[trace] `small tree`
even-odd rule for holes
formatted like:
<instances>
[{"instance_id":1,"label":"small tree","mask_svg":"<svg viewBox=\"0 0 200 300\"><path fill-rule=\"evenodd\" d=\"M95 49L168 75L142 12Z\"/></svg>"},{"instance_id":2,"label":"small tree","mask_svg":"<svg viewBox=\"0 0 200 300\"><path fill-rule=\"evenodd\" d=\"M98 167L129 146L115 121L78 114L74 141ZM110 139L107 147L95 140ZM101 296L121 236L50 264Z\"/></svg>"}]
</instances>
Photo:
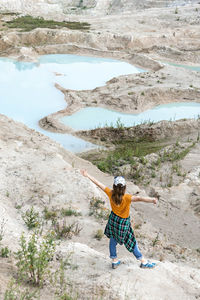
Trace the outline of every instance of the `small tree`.
<instances>
[{"instance_id":1,"label":"small tree","mask_svg":"<svg viewBox=\"0 0 200 300\"><path fill-rule=\"evenodd\" d=\"M18 272L20 279L26 280L30 280L33 284L41 286L44 281L45 275L48 271L49 263L53 258L55 251L56 244L51 234L49 234L40 240L39 241L39 236L35 233L33 233L27 242L23 234L21 235L20 242L20 250L17 252L15 254L17 261Z\"/></svg>"}]
</instances>

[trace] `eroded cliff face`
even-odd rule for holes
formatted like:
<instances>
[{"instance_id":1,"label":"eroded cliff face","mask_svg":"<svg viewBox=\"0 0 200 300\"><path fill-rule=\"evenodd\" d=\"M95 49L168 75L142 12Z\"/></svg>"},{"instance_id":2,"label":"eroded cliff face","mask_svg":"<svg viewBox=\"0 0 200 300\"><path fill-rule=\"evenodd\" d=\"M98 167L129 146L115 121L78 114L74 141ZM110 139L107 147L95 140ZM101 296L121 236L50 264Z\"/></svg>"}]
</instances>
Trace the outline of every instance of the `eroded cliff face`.
<instances>
[{"instance_id":1,"label":"eroded cliff face","mask_svg":"<svg viewBox=\"0 0 200 300\"><path fill-rule=\"evenodd\" d=\"M163 7L181 5L185 5L192 2L191 1L177 0L176 1L172 0L146 0L148 1L132 0L28 0L30 1L22 0L2 0L0 4L0 10L16 11L29 14L38 15L42 14L43 15L53 16L61 14L76 14L74 13L83 14L96 14L100 15L105 14L120 13L129 11L137 9L141 9L157 7ZM198 0L193 0L192 3L198 3Z\"/></svg>"}]
</instances>

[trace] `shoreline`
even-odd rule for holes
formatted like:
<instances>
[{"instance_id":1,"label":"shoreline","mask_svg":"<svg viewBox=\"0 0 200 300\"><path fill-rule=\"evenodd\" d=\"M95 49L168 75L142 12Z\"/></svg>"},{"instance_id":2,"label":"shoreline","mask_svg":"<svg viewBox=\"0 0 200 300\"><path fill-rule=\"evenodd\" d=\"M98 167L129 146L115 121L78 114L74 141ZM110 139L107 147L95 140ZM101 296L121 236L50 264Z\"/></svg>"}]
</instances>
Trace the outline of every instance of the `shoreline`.
<instances>
[{"instance_id":1,"label":"shoreline","mask_svg":"<svg viewBox=\"0 0 200 300\"><path fill-rule=\"evenodd\" d=\"M200 76L196 71L196 76L189 70L185 70L184 75L181 69L182 68L167 65L160 70L156 72L137 73L135 74L119 76L108 81L105 86L98 87L92 90L87 90L79 91L66 89L55 83L55 87L59 89L64 95L67 105L66 109L61 110L43 118L39 122L40 126L45 129L48 130L61 133L71 133L76 135L75 130L74 130L58 120L63 117L71 115L83 108L88 107L100 107L129 114L137 114L162 104L166 104L178 102L200 102L200 89L195 87ZM176 69L182 75L181 78L186 77L189 82L196 77L196 81L195 86L188 86L187 82L182 81L182 86L177 87L175 83L175 75L171 79L172 83L160 85L162 79L166 76L172 75ZM128 90L127 86L119 91L119 86L127 85L127 80L135 87ZM102 94L106 94L107 99L102 99ZM148 84L148 81L153 81L153 84ZM147 79L146 82L142 82L143 78Z\"/></svg>"},{"instance_id":2,"label":"shoreline","mask_svg":"<svg viewBox=\"0 0 200 300\"><path fill-rule=\"evenodd\" d=\"M104 86L97 87L92 90L72 90L66 89L55 82L55 87L63 93L67 106L66 108L53 113L39 120L38 121L40 127L51 132L60 133L67 133L85 139L85 136L80 136L80 129L78 134L74 129L67 126L59 120L60 118L69 115L71 115L81 109L89 106L96 107L100 107L130 114L139 113L159 105L177 102L200 102L200 89L195 87L186 86L183 84L186 77L188 81L199 81L200 75L197 71L188 70L184 69L185 73L181 71L182 67L164 64L153 60L143 55L136 55L135 57L149 63L150 62L153 68L143 73L137 73L128 75L124 75L110 79ZM133 60L130 58L130 54L126 55L126 60L123 52L118 51L117 56L122 58L120 60L133 64ZM177 77L177 69L179 74L178 78L182 77L182 86L176 87L172 85ZM117 99L121 101L120 103L112 102L112 94L116 94L120 86L121 95L117 95ZM126 102L127 98L123 100L124 92L130 95L129 103L127 105ZM105 92L108 98L108 101L102 101L101 96ZM161 81L167 80L169 76L171 77L171 83L168 82L162 86ZM21 60L20 57L8 56L6 57ZM116 52L112 52L112 58L116 59ZM72 54L79 55L84 55L80 52ZM88 51L85 55L86 56L92 55ZM28 60L26 56L26 61L32 61L34 57ZM145 89L145 92L141 92L141 87ZM134 86L129 92L129 86ZM89 99L96 98L95 102L90 100ZM140 63L139 67L144 68L144 66ZM95 55L93 57L101 57ZM77 99L77 93L78 95L78 102ZM82 102L79 101L81 98Z\"/></svg>"},{"instance_id":3,"label":"shoreline","mask_svg":"<svg viewBox=\"0 0 200 300\"><path fill-rule=\"evenodd\" d=\"M101 107L127 113L138 113L162 104L177 102L200 102L200 91L199 87L200 73L192 71L169 65L161 62L166 61L189 66L200 66L198 42L197 15L194 10L198 10L199 5L180 7L176 13L173 8L157 8L133 13L134 17L130 14L121 15L121 19L115 14L97 18L84 15L78 16L78 21L83 22L87 20L91 26L88 31L75 31L63 28L59 29L37 28L29 32L21 32L15 29L3 31L0 40L0 56L7 57L22 61L37 61L39 56L49 54L69 54L116 59L129 63L147 70L147 72L130 75L125 75L113 78L104 85L91 90L80 91L65 89L57 84L54 85L62 92L67 103L67 107L42 118L38 122L40 127L46 130L59 133L68 133L76 135L75 131L61 123L58 118L72 114L82 108L90 106ZM151 20L150 16L154 16L156 20L156 26ZM72 17L67 14L65 18ZM2 13L1 17L5 20Z\"/></svg>"}]
</instances>

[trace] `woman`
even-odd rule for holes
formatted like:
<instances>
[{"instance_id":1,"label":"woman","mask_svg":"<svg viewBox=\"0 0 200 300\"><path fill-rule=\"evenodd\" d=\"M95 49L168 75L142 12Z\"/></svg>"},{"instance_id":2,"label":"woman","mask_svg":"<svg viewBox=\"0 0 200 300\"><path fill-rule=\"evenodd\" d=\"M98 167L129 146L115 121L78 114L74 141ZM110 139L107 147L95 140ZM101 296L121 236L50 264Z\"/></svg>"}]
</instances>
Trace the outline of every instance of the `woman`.
<instances>
[{"instance_id":1,"label":"woman","mask_svg":"<svg viewBox=\"0 0 200 300\"><path fill-rule=\"evenodd\" d=\"M117 259L117 255L116 248L117 244L124 244L128 251L134 254L137 260L141 261L140 268L154 268L156 264L148 261L144 259L138 247L138 245L134 235L133 229L131 228L130 217L129 215L131 202L143 202L157 204L157 198L134 196L129 194L125 194L126 187L126 183L124 177L120 176L116 176L114 179L113 188L112 190L107 187L103 184L90 175L88 174L86 170L81 170L82 175L88 178L107 194L108 198L109 197L112 210L107 224L104 233L110 240L109 244L110 256L112 260L112 268L115 269L120 265L121 261Z\"/></svg>"}]
</instances>

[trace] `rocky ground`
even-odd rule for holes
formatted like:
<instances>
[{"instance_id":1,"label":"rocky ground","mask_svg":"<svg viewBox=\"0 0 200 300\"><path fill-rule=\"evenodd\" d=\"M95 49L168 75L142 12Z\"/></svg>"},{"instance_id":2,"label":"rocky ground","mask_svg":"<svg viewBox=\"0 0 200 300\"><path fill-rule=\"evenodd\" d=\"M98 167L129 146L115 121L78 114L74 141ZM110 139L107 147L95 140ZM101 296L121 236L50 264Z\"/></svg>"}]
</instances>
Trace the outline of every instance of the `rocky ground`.
<instances>
[{"instance_id":1,"label":"rocky ground","mask_svg":"<svg viewBox=\"0 0 200 300\"><path fill-rule=\"evenodd\" d=\"M143 136L152 142L159 141L159 149L150 153L139 156L129 152L129 161L124 161L112 172L103 173L90 162L74 155L43 135L1 115L0 120L0 162L1 166L0 181L0 213L1 217L0 230L0 299L22 299L22 289L35 290L35 286L24 280L9 287L10 280L18 278L17 258L13 253L20 249L20 237L23 231L27 241L34 231L27 228L35 220L30 218L30 211L33 206L32 216L36 217L36 227L43 236L50 230L60 242L56 248L54 258L48 260L52 272L45 276L44 284L40 291L40 299L166 299L199 299L200 274L199 269L200 264L199 179L200 168L199 153L199 120L186 120L143 125L139 127L120 130L101 129L90 132L75 133L90 139L97 140L109 147L111 153L116 147L112 140L132 140L138 142ZM61 125L58 117L71 113L85 106L104 106L126 112L140 112L158 104L179 101L200 101L199 83L200 76L198 72L164 64L170 62L196 66L200 64L199 32L200 16L200 4L196 1L189 2L185 1L108 1L67 1L42 1L10 1L0 3L0 56L8 56L23 60L37 60L38 55L53 53L72 53L117 58L130 62L146 69L146 73L113 78L105 86L89 91L70 91L56 85L64 94L68 106L65 111L58 112L40 121L40 125L49 130L64 132L72 130ZM111 270L108 254L108 241L103 232L109 211L109 204L105 195L88 180L80 175L79 168L85 168L94 176L106 185L112 187L113 173L120 172L127 176L127 189L129 193L149 194L160 197L158 206L136 203L131 209L132 222L139 245L144 255L159 263L155 270L141 270L136 260L121 246L118 250L123 263L119 270ZM6 22L18 17L16 12L38 16L46 16L50 19L83 22L87 21L91 25L88 30L37 28L29 32L14 28L8 28ZM132 177L133 157L138 169L142 168L141 179ZM107 154L103 153L94 154L103 161ZM10 296L5 298L5 289L10 291ZM10 298L12 293L19 294L14 298Z\"/></svg>"}]
</instances>

